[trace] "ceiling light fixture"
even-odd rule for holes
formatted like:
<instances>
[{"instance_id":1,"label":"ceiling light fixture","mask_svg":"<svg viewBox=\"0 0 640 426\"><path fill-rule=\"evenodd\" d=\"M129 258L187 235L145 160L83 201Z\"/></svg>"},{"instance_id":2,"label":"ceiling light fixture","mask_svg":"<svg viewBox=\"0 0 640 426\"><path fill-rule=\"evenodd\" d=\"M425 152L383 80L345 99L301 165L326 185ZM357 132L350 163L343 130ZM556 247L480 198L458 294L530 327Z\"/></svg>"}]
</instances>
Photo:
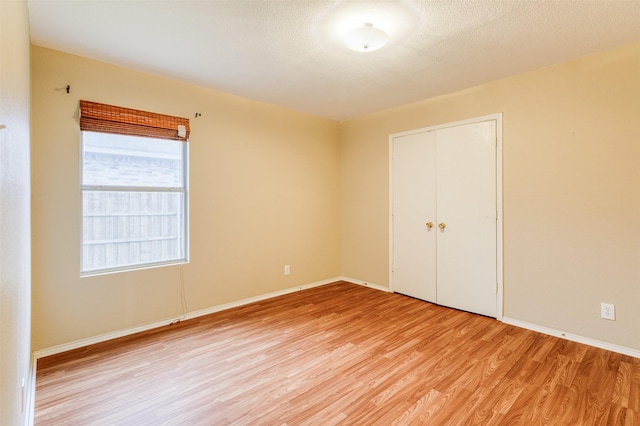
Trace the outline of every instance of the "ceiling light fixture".
<instances>
[{"instance_id":1,"label":"ceiling light fixture","mask_svg":"<svg viewBox=\"0 0 640 426\"><path fill-rule=\"evenodd\" d=\"M349 49L360 52L368 52L376 50L384 46L388 39L388 34L382 30L373 26L371 23L366 23L362 26L354 29L346 33L344 37L344 43Z\"/></svg>"}]
</instances>

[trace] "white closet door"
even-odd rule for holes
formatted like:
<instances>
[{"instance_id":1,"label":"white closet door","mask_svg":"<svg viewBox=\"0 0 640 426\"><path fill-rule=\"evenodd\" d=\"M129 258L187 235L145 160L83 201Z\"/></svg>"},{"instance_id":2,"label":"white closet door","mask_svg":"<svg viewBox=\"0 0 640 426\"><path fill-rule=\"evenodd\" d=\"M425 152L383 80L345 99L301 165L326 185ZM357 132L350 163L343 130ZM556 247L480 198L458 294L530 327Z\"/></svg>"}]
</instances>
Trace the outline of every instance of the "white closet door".
<instances>
[{"instance_id":1,"label":"white closet door","mask_svg":"<svg viewBox=\"0 0 640 426\"><path fill-rule=\"evenodd\" d=\"M437 140L437 223L446 227L437 229L437 304L495 317L497 312L496 301L497 277L496 264L496 121L489 121L441 129L435 132Z\"/></svg>"},{"instance_id":2,"label":"white closet door","mask_svg":"<svg viewBox=\"0 0 640 426\"><path fill-rule=\"evenodd\" d=\"M393 215L392 219L393 233L393 291L436 303L436 195L434 190L436 186L436 152L435 135L432 131L396 137L393 142ZM430 222L434 225L430 230L426 224Z\"/></svg>"}]
</instances>

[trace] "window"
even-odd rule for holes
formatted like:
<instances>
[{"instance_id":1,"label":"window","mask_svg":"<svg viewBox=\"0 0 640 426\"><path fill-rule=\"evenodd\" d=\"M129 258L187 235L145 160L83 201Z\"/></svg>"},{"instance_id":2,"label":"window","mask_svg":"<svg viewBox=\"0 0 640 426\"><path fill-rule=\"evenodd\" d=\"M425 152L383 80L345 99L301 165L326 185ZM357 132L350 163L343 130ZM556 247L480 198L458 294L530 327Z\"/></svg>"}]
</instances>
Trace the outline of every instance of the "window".
<instances>
[{"instance_id":1,"label":"window","mask_svg":"<svg viewBox=\"0 0 640 426\"><path fill-rule=\"evenodd\" d=\"M81 168L82 212L82 245L81 274L88 274L125 270L187 261L188 161L188 148L186 128L188 119L179 131L177 125L171 124L174 128L164 134L159 135L164 129L147 131L150 121L145 119L144 125L135 124L132 131L129 124L117 120L123 114L125 119L131 121L132 112L139 114L143 112L81 101ZM108 113L106 123L96 126L94 117L87 125L87 117L97 108L117 110L118 114ZM152 113L143 113L152 116L160 116Z\"/></svg>"}]
</instances>

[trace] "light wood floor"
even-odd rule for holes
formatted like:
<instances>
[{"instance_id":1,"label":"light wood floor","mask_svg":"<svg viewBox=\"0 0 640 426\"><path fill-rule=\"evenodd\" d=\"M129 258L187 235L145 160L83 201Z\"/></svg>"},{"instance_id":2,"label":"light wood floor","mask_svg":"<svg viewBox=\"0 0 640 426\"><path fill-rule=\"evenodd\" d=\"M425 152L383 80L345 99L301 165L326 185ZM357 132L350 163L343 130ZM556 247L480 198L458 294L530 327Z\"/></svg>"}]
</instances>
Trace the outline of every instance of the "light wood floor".
<instances>
[{"instance_id":1,"label":"light wood floor","mask_svg":"<svg viewBox=\"0 0 640 426\"><path fill-rule=\"evenodd\" d=\"M445 308L403 296L341 282L248 305L158 329L38 360L35 421L37 425L331 425L338 424L379 425L545 424L558 425L640 425L640 359L635 358L528 331L480 316Z\"/></svg>"}]
</instances>

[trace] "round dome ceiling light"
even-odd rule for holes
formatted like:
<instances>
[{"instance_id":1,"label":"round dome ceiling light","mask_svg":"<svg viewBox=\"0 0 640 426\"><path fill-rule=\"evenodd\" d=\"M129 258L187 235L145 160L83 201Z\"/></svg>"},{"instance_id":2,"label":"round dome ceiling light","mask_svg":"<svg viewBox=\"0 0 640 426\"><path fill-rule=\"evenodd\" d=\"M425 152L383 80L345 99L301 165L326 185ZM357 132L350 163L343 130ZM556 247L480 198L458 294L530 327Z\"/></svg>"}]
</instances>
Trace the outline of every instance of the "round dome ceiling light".
<instances>
[{"instance_id":1,"label":"round dome ceiling light","mask_svg":"<svg viewBox=\"0 0 640 426\"><path fill-rule=\"evenodd\" d=\"M354 29L345 34L343 41L344 43L349 49L360 52L367 52L374 51L384 46L388 39L388 34L382 30L373 26L371 23L366 23L362 26Z\"/></svg>"}]
</instances>

